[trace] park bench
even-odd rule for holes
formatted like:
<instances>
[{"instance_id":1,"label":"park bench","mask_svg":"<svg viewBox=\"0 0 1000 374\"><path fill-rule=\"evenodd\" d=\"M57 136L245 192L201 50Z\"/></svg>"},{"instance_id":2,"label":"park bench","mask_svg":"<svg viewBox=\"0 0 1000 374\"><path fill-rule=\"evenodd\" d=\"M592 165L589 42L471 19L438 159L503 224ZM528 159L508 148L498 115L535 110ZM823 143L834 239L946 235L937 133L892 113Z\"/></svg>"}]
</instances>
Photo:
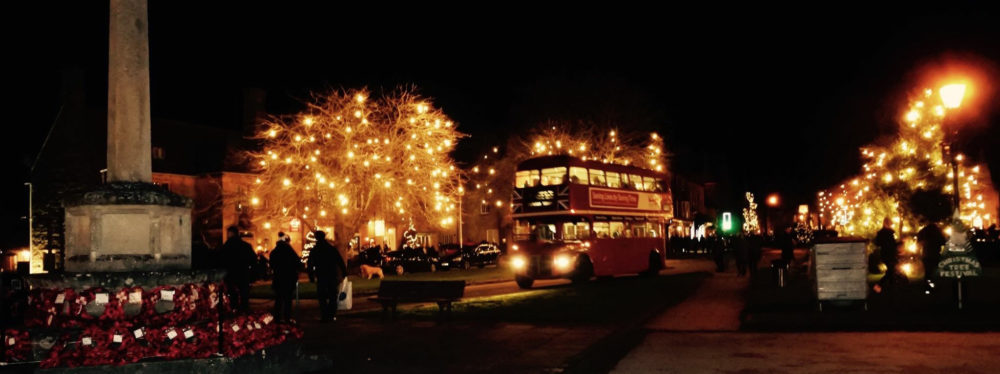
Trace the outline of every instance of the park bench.
<instances>
[{"instance_id":1,"label":"park bench","mask_svg":"<svg viewBox=\"0 0 1000 374\"><path fill-rule=\"evenodd\" d=\"M402 303L436 302L439 306L441 315L448 313L450 316L452 303L461 299L464 293L465 281L415 281L381 280L378 295L374 300L382 305L384 314L391 310L391 317L395 318L397 304Z\"/></svg>"}]
</instances>

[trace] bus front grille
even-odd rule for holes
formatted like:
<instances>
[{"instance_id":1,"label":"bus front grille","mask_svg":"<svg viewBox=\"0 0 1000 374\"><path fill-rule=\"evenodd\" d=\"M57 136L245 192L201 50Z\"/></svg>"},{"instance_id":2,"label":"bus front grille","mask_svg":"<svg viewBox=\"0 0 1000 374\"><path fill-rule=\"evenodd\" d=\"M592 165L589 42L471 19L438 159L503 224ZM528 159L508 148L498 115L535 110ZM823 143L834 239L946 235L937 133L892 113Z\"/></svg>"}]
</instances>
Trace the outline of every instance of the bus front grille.
<instances>
[{"instance_id":1,"label":"bus front grille","mask_svg":"<svg viewBox=\"0 0 1000 374\"><path fill-rule=\"evenodd\" d=\"M534 275L541 276L552 276L552 262L550 256L539 256L535 255L537 256L532 256L529 265L529 273Z\"/></svg>"}]
</instances>

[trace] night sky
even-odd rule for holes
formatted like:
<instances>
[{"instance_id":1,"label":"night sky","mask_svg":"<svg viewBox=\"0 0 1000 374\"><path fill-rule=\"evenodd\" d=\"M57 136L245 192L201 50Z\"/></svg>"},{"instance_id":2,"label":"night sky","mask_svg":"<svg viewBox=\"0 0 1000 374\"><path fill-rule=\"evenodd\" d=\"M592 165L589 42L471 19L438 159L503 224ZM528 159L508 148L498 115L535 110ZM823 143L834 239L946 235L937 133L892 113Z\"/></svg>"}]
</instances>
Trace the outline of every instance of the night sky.
<instances>
[{"instance_id":1,"label":"night sky","mask_svg":"<svg viewBox=\"0 0 1000 374\"><path fill-rule=\"evenodd\" d=\"M425 9L287 8L235 5L210 9L198 3L157 1L150 5L152 110L154 116L236 129L240 126L241 91L248 86L267 90L269 113L295 112L310 91L365 86L377 89L413 84L430 97L471 136L455 154L460 161L473 158L507 128L520 129L545 119L612 117L622 121L621 128L654 129L667 136L674 170L704 180L726 182L734 195L744 190L782 193L788 202L811 202L816 192L858 172L858 147L894 132L907 98L931 74L958 63L986 80L977 87L976 110L963 118L962 149L975 158L986 157L997 175L1000 169L1000 97L994 87L1000 83L1000 24L997 12L973 8L895 10L851 9L799 10L798 16L785 9L684 10L622 9L457 9L458 13ZM96 108L106 105L107 5L97 1L11 10L4 25L9 69L7 139L4 145L3 247L26 244L26 182L28 171L59 108L60 70L72 66L86 72L88 104Z\"/></svg>"}]
</instances>

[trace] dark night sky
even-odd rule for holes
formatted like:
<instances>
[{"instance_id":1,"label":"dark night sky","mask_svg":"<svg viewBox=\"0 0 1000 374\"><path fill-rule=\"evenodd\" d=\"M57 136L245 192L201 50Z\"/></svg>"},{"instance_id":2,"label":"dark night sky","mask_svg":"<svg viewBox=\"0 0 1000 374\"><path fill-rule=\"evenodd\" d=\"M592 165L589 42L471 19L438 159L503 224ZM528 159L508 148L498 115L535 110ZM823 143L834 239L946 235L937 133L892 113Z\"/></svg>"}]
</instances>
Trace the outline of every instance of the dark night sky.
<instances>
[{"instance_id":1,"label":"dark night sky","mask_svg":"<svg viewBox=\"0 0 1000 374\"><path fill-rule=\"evenodd\" d=\"M880 12L869 8L800 10L797 16L784 9L734 9L728 14L673 10L609 9L567 12L539 9L460 9L461 14L426 16L418 9L294 9L245 5L211 8L195 3L157 1L150 5L153 116L234 128L239 126L240 91L247 86L267 89L270 112L293 111L310 90L357 86L388 87L414 83L458 122L461 130L472 136L457 157L475 156L468 150L490 141L500 126L523 126L524 119L550 115L540 108L587 112L595 102L623 103L628 113L639 112L669 138L676 169L732 183L733 190L780 191L793 201L811 199L815 191L858 172L858 147L894 130L907 94L916 87L926 66L947 60L974 61L981 73L1000 83L1000 24L996 12L972 8ZM3 147L6 164L2 213L6 245L23 245L27 171L59 106L60 69L71 66L85 69L89 103L98 108L106 103L107 5L79 4L30 8L8 13L18 21L4 24L8 59L18 66L9 72L8 112L16 112L4 129L20 136ZM1000 132L1000 98L994 91L979 100L979 112L963 135L970 154L984 148L995 170L999 164Z\"/></svg>"}]
</instances>

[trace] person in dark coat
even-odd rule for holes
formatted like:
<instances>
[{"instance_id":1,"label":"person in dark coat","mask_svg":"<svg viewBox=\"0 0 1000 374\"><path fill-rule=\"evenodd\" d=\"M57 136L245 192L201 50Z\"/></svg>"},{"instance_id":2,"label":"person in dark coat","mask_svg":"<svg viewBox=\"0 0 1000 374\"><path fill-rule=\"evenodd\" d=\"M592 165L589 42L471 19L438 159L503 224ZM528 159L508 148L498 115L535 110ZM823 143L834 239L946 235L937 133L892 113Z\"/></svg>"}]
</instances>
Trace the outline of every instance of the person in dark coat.
<instances>
[{"instance_id":1,"label":"person in dark coat","mask_svg":"<svg viewBox=\"0 0 1000 374\"><path fill-rule=\"evenodd\" d=\"M745 276L747 274L747 270L749 259L749 250L747 238L741 235L733 238L733 242L734 246L736 263L739 277Z\"/></svg>"},{"instance_id":2,"label":"person in dark coat","mask_svg":"<svg viewBox=\"0 0 1000 374\"><path fill-rule=\"evenodd\" d=\"M898 262L898 249L894 230L891 228L892 222L889 217L883 220L883 228L878 231L874 243L878 249L881 260L886 265L887 269L885 274L875 289L876 292L880 292L887 286L893 283L897 273L896 269Z\"/></svg>"},{"instance_id":3,"label":"person in dark coat","mask_svg":"<svg viewBox=\"0 0 1000 374\"><path fill-rule=\"evenodd\" d=\"M322 322L336 320L337 302L337 297L339 293L339 286L347 274L346 264L338 249L325 240L325 232L316 230L315 234L316 242L310 253L308 261L308 267L310 274L310 279L316 283Z\"/></svg>"},{"instance_id":4,"label":"person in dark coat","mask_svg":"<svg viewBox=\"0 0 1000 374\"><path fill-rule=\"evenodd\" d=\"M726 269L726 263L725 252L726 248L724 240L718 236L714 236L708 239L708 244L712 254L717 267L715 272L724 272Z\"/></svg>"},{"instance_id":5,"label":"person in dark coat","mask_svg":"<svg viewBox=\"0 0 1000 374\"><path fill-rule=\"evenodd\" d=\"M763 238L760 234L752 234L748 239L747 245L748 247L748 269L751 277L755 276L762 256Z\"/></svg>"},{"instance_id":6,"label":"person in dark coat","mask_svg":"<svg viewBox=\"0 0 1000 374\"><path fill-rule=\"evenodd\" d=\"M249 295L252 267L257 263L257 256L251 245L240 238L238 227L230 226L227 230L227 239L222 248L222 261L226 272L225 281L233 308L240 311L249 311Z\"/></svg>"},{"instance_id":7,"label":"person in dark coat","mask_svg":"<svg viewBox=\"0 0 1000 374\"><path fill-rule=\"evenodd\" d=\"M270 254L270 262L273 272L273 280L272 285L275 295L274 309L273 313L276 319L287 322L291 319L292 301L301 266L301 260L299 256L289 244L290 237L285 235L283 232L279 232L279 236L275 247Z\"/></svg>"},{"instance_id":8,"label":"person in dark coat","mask_svg":"<svg viewBox=\"0 0 1000 374\"><path fill-rule=\"evenodd\" d=\"M794 260L794 244L792 232L793 228L791 225L780 231L776 238L777 243L781 251L781 258L787 266L791 267Z\"/></svg>"},{"instance_id":9,"label":"person in dark coat","mask_svg":"<svg viewBox=\"0 0 1000 374\"><path fill-rule=\"evenodd\" d=\"M917 239L922 249L923 255L922 259L925 273L925 279L929 280L936 276L937 266L941 259L943 247L947 241L941 229L933 223L929 223L919 231L917 235Z\"/></svg>"}]
</instances>

